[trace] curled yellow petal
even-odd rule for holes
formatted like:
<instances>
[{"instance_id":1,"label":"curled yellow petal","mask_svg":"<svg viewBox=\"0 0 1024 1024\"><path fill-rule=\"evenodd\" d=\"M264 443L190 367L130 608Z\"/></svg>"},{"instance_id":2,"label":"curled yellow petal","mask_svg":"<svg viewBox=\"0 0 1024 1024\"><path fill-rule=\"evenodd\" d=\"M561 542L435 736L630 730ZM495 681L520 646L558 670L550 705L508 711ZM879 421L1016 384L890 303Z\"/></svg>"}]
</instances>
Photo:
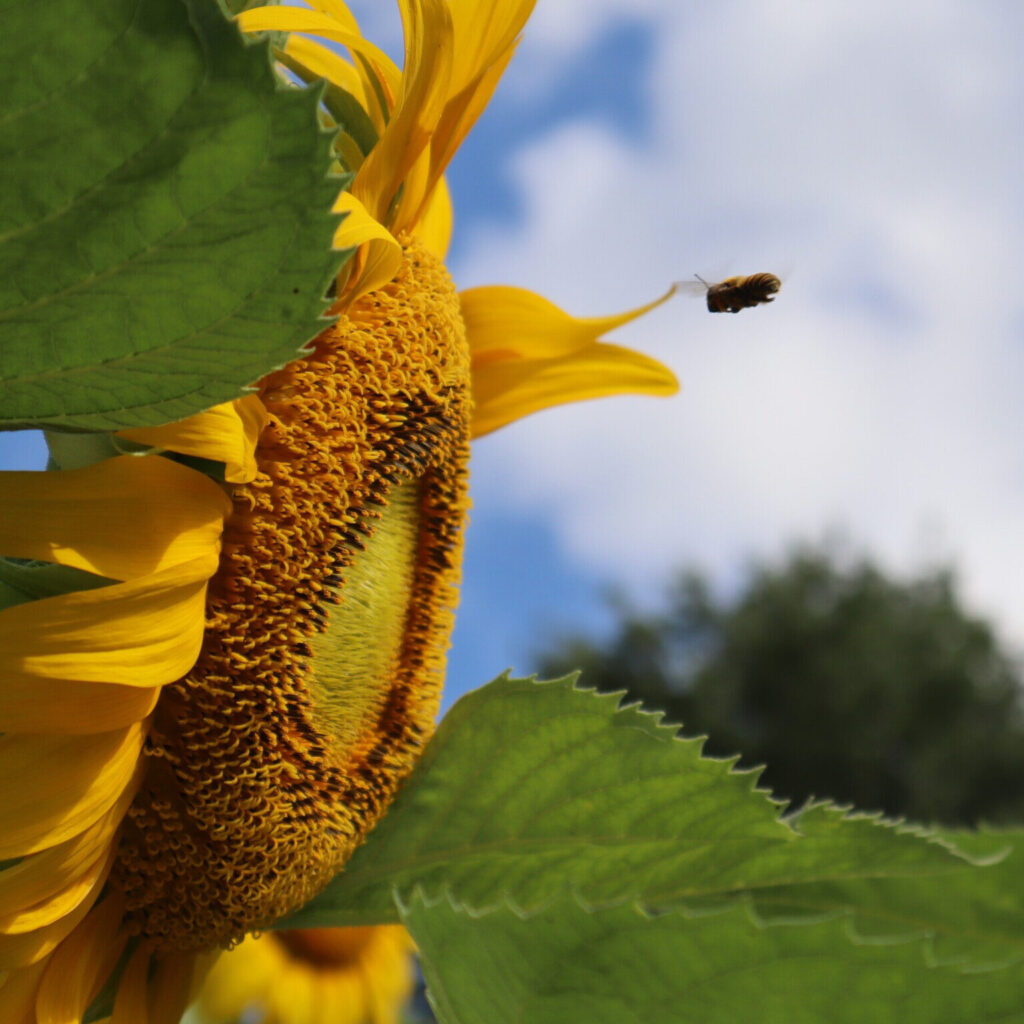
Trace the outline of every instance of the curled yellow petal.
<instances>
[{"instance_id":1,"label":"curled yellow petal","mask_svg":"<svg viewBox=\"0 0 1024 1024\"><path fill-rule=\"evenodd\" d=\"M220 487L203 475L159 456L122 456L79 469L48 473L3 473L5 500L0 509L0 551L7 555L53 561L126 582L20 604L0 611L0 731L11 733L93 734L126 728L150 715L162 687L186 674L196 659L202 643L206 585L217 569L223 523L233 506Z\"/></svg>"},{"instance_id":2,"label":"curled yellow petal","mask_svg":"<svg viewBox=\"0 0 1024 1024\"><path fill-rule=\"evenodd\" d=\"M678 383L673 373L656 360L622 347L604 344L595 344L585 349L553 359L492 362L473 370L474 403L473 436L479 437L532 413L554 406L587 399L630 393L663 396L673 395L678 389Z\"/></svg>"},{"instance_id":3,"label":"curled yellow petal","mask_svg":"<svg viewBox=\"0 0 1024 1024\"><path fill-rule=\"evenodd\" d=\"M112 839L137 788L134 781L127 786L110 810L82 833L58 845L24 858L0 871L0 914L6 918L51 899L76 884L80 875L102 860L109 852Z\"/></svg>"},{"instance_id":4,"label":"curled yellow petal","mask_svg":"<svg viewBox=\"0 0 1024 1024\"><path fill-rule=\"evenodd\" d=\"M109 855L106 859L98 858L83 868L70 883L62 889L36 904L0 918L0 935L17 935L47 926L69 914L105 880L109 863Z\"/></svg>"},{"instance_id":5,"label":"curled yellow petal","mask_svg":"<svg viewBox=\"0 0 1024 1024\"><path fill-rule=\"evenodd\" d=\"M243 11L235 17L241 31L252 33L266 31L299 32L314 34L339 43L369 61L380 74L393 92L397 93L401 87L401 73L390 58L381 50L362 36L353 22L347 25L325 13L292 6L266 6Z\"/></svg>"},{"instance_id":6,"label":"curled yellow petal","mask_svg":"<svg viewBox=\"0 0 1024 1024\"><path fill-rule=\"evenodd\" d=\"M347 29L354 32L360 32L357 21L346 4L340 0L308 0L309 6L318 11L327 15Z\"/></svg>"},{"instance_id":7,"label":"curled yellow petal","mask_svg":"<svg viewBox=\"0 0 1024 1024\"><path fill-rule=\"evenodd\" d=\"M270 420L266 408L257 396L250 395L234 401L222 404L182 420L154 427L134 428L116 432L119 437L154 448L202 458L223 463L225 467L225 479L232 483L248 483L256 476L255 446L260 434Z\"/></svg>"},{"instance_id":8,"label":"curled yellow petal","mask_svg":"<svg viewBox=\"0 0 1024 1024\"><path fill-rule=\"evenodd\" d=\"M363 83L355 66L335 52L301 35L292 34L288 36L285 46L285 53L302 63L309 71L349 92L357 99L362 100Z\"/></svg>"},{"instance_id":9,"label":"curled yellow petal","mask_svg":"<svg viewBox=\"0 0 1024 1024\"><path fill-rule=\"evenodd\" d=\"M0 858L16 857L51 847L85 831L112 807L132 780L146 732L140 723L123 730L86 736L6 735L0 738Z\"/></svg>"},{"instance_id":10,"label":"curled yellow petal","mask_svg":"<svg viewBox=\"0 0 1024 1024\"><path fill-rule=\"evenodd\" d=\"M218 485L203 475L159 456L125 456L106 460L78 469L53 472L4 472L0 478L4 499L0 506L0 555L60 563L115 579L131 579L215 551L231 503Z\"/></svg>"},{"instance_id":11,"label":"curled yellow petal","mask_svg":"<svg viewBox=\"0 0 1024 1024\"><path fill-rule=\"evenodd\" d=\"M386 130L361 167L352 186L353 192L376 218L384 219L393 200L420 156L426 152L433 132L442 115L448 99L448 86L453 56L451 14L445 0L399 0L406 40L405 61L400 99ZM422 194L402 197L402 205L418 208L422 200ZM396 231L405 226L396 222Z\"/></svg>"},{"instance_id":12,"label":"curled yellow petal","mask_svg":"<svg viewBox=\"0 0 1024 1024\"><path fill-rule=\"evenodd\" d=\"M474 0L456 0L450 3L453 27L453 64L445 107L433 130L429 154L429 170L425 183L425 193L429 193L489 101L514 52L518 36L533 9L535 0L521 0L507 4L481 4ZM403 205L402 214L409 219L402 225L411 229L421 214L421 196L412 195Z\"/></svg>"},{"instance_id":13,"label":"curled yellow petal","mask_svg":"<svg viewBox=\"0 0 1024 1024\"><path fill-rule=\"evenodd\" d=\"M144 688L169 683L185 674L193 663L203 636L205 583L216 568L216 553L210 551L206 556L127 583L67 594L15 606L0 612L0 677L13 680L22 676L124 685Z\"/></svg>"},{"instance_id":14,"label":"curled yellow petal","mask_svg":"<svg viewBox=\"0 0 1024 1024\"><path fill-rule=\"evenodd\" d=\"M370 214L359 200L351 192L342 192L334 203L333 211L346 213L334 236L334 248L342 249L358 246L360 250L352 274L352 283L347 292L347 301L351 301L368 292L380 288L393 279L402 263L402 247L389 231Z\"/></svg>"},{"instance_id":15,"label":"curled yellow petal","mask_svg":"<svg viewBox=\"0 0 1024 1024\"><path fill-rule=\"evenodd\" d=\"M376 100L360 72L353 64L329 49L301 35L291 34L287 39L284 49L286 56L299 63L314 76L322 78L350 94L373 120L377 106ZM378 134L383 128L385 123L374 120Z\"/></svg>"},{"instance_id":16,"label":"curled yellow petal","mask_svg":"<svg viewBox=\"0 0 1024 1024\"><path fill-rule=\"evenodd\" d=\"M454 26L455 63L452 74L452 94L458 95L484 72L504 57L513 46L534 8L536 0L506 0L500 3L481 3L477 0L448 0Z\"/></svg>"},{"instance_id":17,"label":"curled yellow petal","mask_svg":"<svg viewBox=\"0 0 1024 1024\"><path fill-rule=\"evenodd\" d=\"M479 437L524 416L558 404L618 394L674 395L679 383L671 371L658 361L628 349L599 342L601 335L641 316L674 295L674 288L652 303L620 314L591 318L574 318L543 297L524 289L490 285L461 292L460 299L471 352L474 404L473 437Z\"/></svg>"},{"instance_id":18,"label":"curled yellow petal","mask_svg":"<svg viewBox=\"0 0 1024 1024\"><path fill-rule=\"evenodd\" d=\"M0 969L11 969L37 963L55 950L87 916L99 893L93 891L92 898L84 901L67 916L44 927L27 933L16 935L0 935ZM6 1003L1 1004L6 1010ZM0 1000L3 993L0 989ZM35 1024L34 1018L30 1023Z\"/></svg>"},{"instance_id":19,"label":"curled yellow petal","mask_svg":"<svg viewBox=\"0 0 1024 1024\"><path fill-rule=\"evenodd\" d=\"M642 316L666 301L676 293L674 287L651 303L622 313L603 317L578 318L572 316L542 296L525 289L508 286L484 286L465 290L459 294L474 367L496 360L558 357L577 351L597 342L601 336Z\"/></svg>"}]
</instances>

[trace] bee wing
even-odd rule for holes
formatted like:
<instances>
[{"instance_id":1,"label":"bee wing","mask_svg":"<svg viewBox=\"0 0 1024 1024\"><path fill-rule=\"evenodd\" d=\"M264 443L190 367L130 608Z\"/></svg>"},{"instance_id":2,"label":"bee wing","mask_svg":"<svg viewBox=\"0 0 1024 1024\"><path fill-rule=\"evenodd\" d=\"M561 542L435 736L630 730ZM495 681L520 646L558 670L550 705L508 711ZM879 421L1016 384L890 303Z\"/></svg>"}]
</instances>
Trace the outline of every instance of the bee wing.
<instances>
[{"instance_id":1,"label":"bee wing","mask_svg":"<svg viewBox=\"0 0 1024 1024\"><path fill-rule=\"evenodd\" d=\"M698 280L685 280L674 283L676 294L703 298L707 292L707 286L702 282Z\"/></svg>"}]
</instances>

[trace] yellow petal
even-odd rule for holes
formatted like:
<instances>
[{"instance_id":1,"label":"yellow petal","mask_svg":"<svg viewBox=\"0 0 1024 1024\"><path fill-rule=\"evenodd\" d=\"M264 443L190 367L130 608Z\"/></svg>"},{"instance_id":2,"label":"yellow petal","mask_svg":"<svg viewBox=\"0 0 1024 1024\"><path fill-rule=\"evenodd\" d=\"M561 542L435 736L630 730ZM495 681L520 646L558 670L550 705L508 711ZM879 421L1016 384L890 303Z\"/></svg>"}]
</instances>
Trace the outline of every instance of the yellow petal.
<instances>
[{"instance_id":1,"label":"yellow petal","mask_svg":"<svg viewBox=\"0 0 1024 1024\"><path fill-rule=\"evenodd\" d=\"M357 21L345 3L340 0L307 0L310 7L327 15L347 30L361 34Z\"/></svg>"},{"instance_id":2,"label":"yellow petal","mask_svg":"<svg viewBox=\"0 0 1024 1024\"><path fill-rule=\"evenodd\" d=\"M416 225L415 233L430 251L443 260L446 256L450 241L453 223L453 208L450 193L445 179L441 177L426 203L423 214Z\"/></svg>"},{"instance_id":3,"label":"yellow petal","mask_svg":"<svg viewBox=\"0 0 1024 1024\"><path fill-rule=\"evenodd\" d=\"M425 187L429 190L441 177L455 153L489 102L497 85L514 53L514 48L510 48L500 59L469 84L464 91L449 101L432 136L429 157L430 168ZM410 224L415 223L422 214L416 210ZM403 204L403 215L412 208Z\"/></svg>"},{"instance_id":4,"label":"yellow petal","mask_svg":"<svg viewBox=\"0 0 1024 1024\"><path fill-rule=\"evenodd\" d=\"M148 1024L148 975L150 964L150 953L144 945L139 945L132 954L127 963L120 979L110 1024Z\"/></svg>"},{"instance_id":5,"label":"yellow petal","mask_svg":"<svg viewBox=\"0 0 1024 1024\"><path fill-rule=\"evenodd\" d=\"M482 4L475 0L454 0L450 3L453 26L453 63L445 108L435 127L430 148L430 170L425 189L431 189L484 109L514 52L518 36L534 7L535 0L521 0L498 4Z\"/></svg>"},{"instance_id":6,"label":"yellow petal","mask_svg":"<svg viewBox=\"0 0 1024 1024\"><path fill-rule=\"evenodd\" d=\"M47 598L0 611L0 727L1 731L79 734L109 731L143 719L153 707L161 687L185 675L196 660L203 640L206 584L218 565L215 551L207 556L128 583Z\"/></svg>"},{"instance_id":7,"label":"yellow petal","mask_svg":"<svg viewBox=\"0 0 1024 1024\"><path fill-rule=\"evenodd\" d=\"M140 444L224 463L225 479L233 483L247 483L254 479L257 471L255 449L260 434L269 421L269 416L258 396L250 395L234 401L222 404L182 420L155 427L127 429L117 432L117 436Z\"/></svg>"},{"instance_id":8,"label":"yellow petal","mask_svg":"<svg viewBox=\"0 0 1024 1024\"><path fill-rule=\"evenodd\" d=\"M204 626L204 601L206 581L216 569L215 556L206 556L135 581L87 591L82 591L23 604L0 611L0 678L4 679L0 700L8 681L28 677L115 684L146 688L172 682L189 671L197 654Z\"/></svg>"},{"instance_id":9,"label":"yellow petal","mask_svg":"<svg viewBox=\"0 0 1024 1024\"><path fill-rule=\"evenodd\" d=\"M243 11L235 17L241 31L252 33L265 31L300 32L312 34L340 43L352 52L365 58L378 70L393 93L397 94L401 87L401 73L390 58L381 50L367 40L355 29L348 27L326 14L292 6L266 6Z\"/></svg>"},{"instance_id":10,"label":"yellow petal","mask_svg":"<svg viewBox=\"0 0 1024 1024\"><path fill-rule=\"evenodd\" d=\"M5 473L5 502L0 511L0 549L15 556L45 558L112 577L135 577L124 583L45 599L0 610L0 731L11 732L98 733L125 727L149 714L158 696L158 687L183 676L195 661L202 641L206 581L217 570L221 530L232 505L219 486L204 476L158 456L124 457L61 473Z\"/></svg>"},{"instance_id":11,"label":"yellow petal","mask_svg":"<svg viewBox=\"0 0 1024 1024\"><path fill-rule=\"evenodd\" d=\"M108 811L132 782L145 735L144 726L137 724L123 730L86 736L6 735L0 737L0 858L18 857L56 845L86 830Z\"/></svg>"},{"instance_id":12,"label":"yellow petal","mask_svg":"<svg viewBox=\"0 0 1024 1024\"><path fill-rule=\"evenodd\" d=\"M9 916L50 898L74 884L80 875L89 869L109 852L115 834L137 788L140 769L135 780L127 786L112 808L91 827L68 841L24 858L0 872L0 913Z\"/></svg>"},{"instance_id":13,"label":"yellow petal","mask_svg":"<svg viewBox=\"0 0 1024 1024\"><path fill-rule=\"evenodd\" d=\"M21 673L16 679L5 680L0 692L0 731L17 732L51 732L65 734L83 734L108 731L124 727L148 716L156 705L160 692L159 683L149 687L122 686L43 678Z\"/></svg>"},{"instance_id":14,"label":"yellow petal","mask_svg":"<svg viewBox=\"0 0 1024 1024\"><path fill-rule=\"evenodd\" d=\"M5 980L0 990L0 1000L6 1016L4 1024L36 1024L35 1007L36 997L40 981L47 962L41 961L24 968L12 971Z\"/></svg>"},{"instance_id":15,"label":"yellow petal","mask_svg":"<svg viewBox=\"0 0 1024 1024\"><path fill-rule=\"evenodd\" d=\"M20 935L46 926L68 915L104 882L109 868L109 857L100 857L84 868L70 884L49 898L13 914L0 918L0 935Z\"/></svg>"},{"instance_id":16,"label":"yellow petal","mask_svg":"<svg viewBox=\"0 0 1024 1024\"><path fill-rule=\"evenodd\" d=\"M94 891L91 899L85 900L69 914L47 926L24 934L9 936L0 935L0 969L10 969L19 968L45 960L75 929L88 915L98 894ZM2 1005L3 990L0 990L0 1005Z\"/></svg>"},{"instance_id":17,"label":"yellow petal","mask_svg":"<svg viewBox=\"0 0 1024 1024\"><path fill-rule=\"evenodd\" d=\"M456 95L504 56L513 46L534 8L536 0L505 0L499 3L482 3L478 0L449 0L454 28L455 63L452 74L452 94Z\"/></svg>"},{"instance_id":18,"label":"yellow petal","mask_svg":"<svg viewBox=\"0 0 1024 1024\"><path fill-rule=\"evenodd\" d=\"M607 317L574 318L541 296L527 290L502 286L487 286L461 292L460 300L471 352L474 404L473 436L478 437L523 416L553 405L616 394L633 393L668 396L679 389L674 373L655 360L621 347L598 342L601 335L646 313L674 294L674 289L643 307Z\"/></svg>"},{"instance_id":19,"label":"yellow petal","mask_svg":"<svg viewBox=\"0 0 1024 1024\"><path fill-rule=\"evenodd\" d=\"M92 912L51 957L41 980L36 1007L38 1024L72 1024L80 1020L119 959L127 938L118 932L124 907L108 895Z\"/></svg>"},{"instance_id":20,"label":"yellow petal","mask_svg":"<svg viewBox=\"0 0 1024 1024\"><path fill-rule=\"evenodd\" d=\"M426 151L433 131L444 110L452 61L452 22L446 0L399 0L406 42L401 98L385 131L360 168L352 185L352 191L376 219L384 220L392 202L416 161ZM402 204L419 210L423 196L403 194Z\"/></svg>"},{"instance_id":21,"label":"yellow petal","mask_svg":"<svg viewBox=\"0 0 1024 1024\"><path fill-rule=\"evenodd\" d=\"M0 476L4 499L0 506L0 554L55 562L116 579L130 579L217 551L224 521L233 506L219 486L202 474L158 456L125 456L105 460L80 469L51 472L3 472Z\"/></svg>"},{"instance_id":22,"label":"yellow petal","mask_svg":"<svg viewBox=\"0 0 1024 1024\"><path fill-rule=\"evenodd\" d=\"M149 1014L148 1024L178 1024L187 1006L193 999L204 975L216 957L208 954L198 955L191 953L172 953L160 957L157 961L150 985Z\"/></svg>"},{"instance_id":23,"label":"yellow petal","mask_svg":"<svg viewBox=\"0 0 1024 1024\"><path fill-rule=\"evenodd\" d=\"M482 286L460 292L460 301L474 367L496 360L558 357L577 351L597 342L602 335L645 314L670 298L675 292L674 288L647 305L607 317L574 318L542 296L524 289L507 286Z\"/></svg>"},{"instance_id":24,"label":"yellow petal","mask_svg":"<svg viewBox=\"0 0 1024 1024\"><path fill-rule=\"evenodd\" d=\"M393 279L401 264L402 252L400 244L383 225L373 218L359 200L351 192L341 192L333 207L334 212L342 212L346 214L335 234L334 245L338 250L360 245L360 266L353 272L357 275L347 294L347 301L353 301L361 295L381 287Z\"/></svg>"},{"instance_id":25,"label":"yellow petal","mask_svg":"<svg viewBox=\"0 0 1024 1024\"><path fill-rule=\"evenodd\" d=\"M473 370L474 415L471 435L479 437L532 413L553 406L587 399L627 393L667 396L678 391L678 383L672 372L654 359L618 346L597 344L555 359L493 361Z\"/></svg>"},{"instance_id":26,"label":"yellow petal","mask_svg":"<svg viewBox=\"0 0 1024 1024\"><path fill-rule=\"evenodd\" d=\"M299 62L312 73L330 82L352 95L368 113L372 113L372 105L368 97L363 79L355 66L331 50L300 35L293 34L288 37L285 47L285 54ZM378 132L384 125L378 125Z\"/></svg>"}]
</instances>

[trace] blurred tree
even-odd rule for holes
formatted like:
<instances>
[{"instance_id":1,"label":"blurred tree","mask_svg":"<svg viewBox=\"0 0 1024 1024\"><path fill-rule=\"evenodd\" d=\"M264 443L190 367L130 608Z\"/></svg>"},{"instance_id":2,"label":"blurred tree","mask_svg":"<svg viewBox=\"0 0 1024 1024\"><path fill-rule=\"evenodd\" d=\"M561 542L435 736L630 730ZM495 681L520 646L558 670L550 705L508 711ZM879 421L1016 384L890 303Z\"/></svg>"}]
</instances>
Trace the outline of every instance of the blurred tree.
<instances>
[{"instance_id":1,"label":"blurred tree","mask_svg":"<svg viewBox=\"0 0 1024 1024\"><path fill-rule=\"evenodd\" d=\"M539 672L547 677L582 667L583 682L604 691L623 690L649 708L667 711L667 720L684 723L684 735L709 734L705 752L716 757L741 753L741 766L767 765L760 784L798 805L813 795L920 821L948 824L1024 820L1024 716L1021 705L1019 663L999 646L991 626L961 609L951 571L939 571L902 584L886 577L870 561L845 566L829 551L800 550L781 568L754 567L745 590L732 603L715 600L705 579L692 571L681 575L663 612L644 615L620 603L617 633L605 644L578 637L551 647L537 659Z\"/></svg>"}]
</instances>

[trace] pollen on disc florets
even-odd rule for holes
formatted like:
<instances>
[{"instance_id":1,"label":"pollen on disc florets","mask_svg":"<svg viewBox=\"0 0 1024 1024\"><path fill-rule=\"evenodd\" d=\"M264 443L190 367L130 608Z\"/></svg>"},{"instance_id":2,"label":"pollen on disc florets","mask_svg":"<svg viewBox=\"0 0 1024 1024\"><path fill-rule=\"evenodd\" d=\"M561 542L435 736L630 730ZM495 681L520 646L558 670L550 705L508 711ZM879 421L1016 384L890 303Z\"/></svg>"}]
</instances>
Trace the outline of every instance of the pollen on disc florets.
<instances>
[{"instance_id":1,"label":"pollen on disc florets","mask_svg":"<svg viewBox=\"0 0 1024 1024\"><path fill-rule=\"evenodd\" d=\"M456 596L465 512L470 406L468 350L457 295L441 262L412 240L394 282L363 297L317 338L310 353L260 382L260 392L272 418L258 445L259 476L236 489L219 571L211 585L203 650L192 672L162 694L152 721L144 783L129 812L111 880L128 901L130 922L161 949L200 949L229 944L302 905L330 879L380 815L421 750L436 714Z\"/></svg>"}]
</instances>

